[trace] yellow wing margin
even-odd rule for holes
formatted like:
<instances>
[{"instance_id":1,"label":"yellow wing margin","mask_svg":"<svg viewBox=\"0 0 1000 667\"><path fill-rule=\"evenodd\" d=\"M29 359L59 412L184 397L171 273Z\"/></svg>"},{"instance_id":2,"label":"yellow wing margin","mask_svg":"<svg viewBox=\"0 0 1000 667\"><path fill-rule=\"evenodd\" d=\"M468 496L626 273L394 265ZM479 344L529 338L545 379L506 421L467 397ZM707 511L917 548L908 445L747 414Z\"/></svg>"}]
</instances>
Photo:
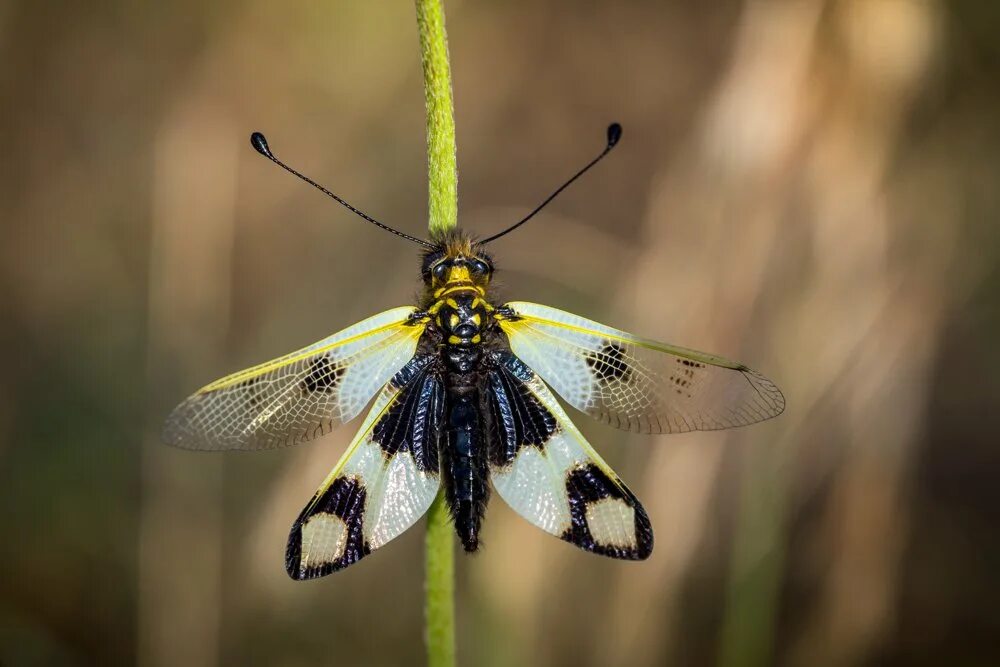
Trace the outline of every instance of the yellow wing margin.
<instances>
[{"instance_id":1,"label":"yellow wing margin","mask_svg":"<svg viewBox=\"0 0 1000 667\"><path fill-rule=\"evenodd\" d=\"M252 450L278 448L314 439L357 416L372 398L414 355L424 324L411 322L415 307L400 307L375 315L314 344L289 354L220 379L204 387L175 408L166 421L162 437L168 444L182 448L205 450Z\"/></svg>"},{"instance_id":2,"label":"yellow wing margin","mask_svg":"<svg viewBox=\"0 0 1000 667\"><path fill-rule=\"evenodd\" d=\"M639 433L679 433L700 430L716 430L752 424L774 417L784 410L785 398L775 384L759 373L741 364L721 357L638 337L565 311L529 302L514 302L506 305L518 316L499 320L514 353L533 369L570 405L598 419L623 430Z\"/></svg>"}]
</instances>

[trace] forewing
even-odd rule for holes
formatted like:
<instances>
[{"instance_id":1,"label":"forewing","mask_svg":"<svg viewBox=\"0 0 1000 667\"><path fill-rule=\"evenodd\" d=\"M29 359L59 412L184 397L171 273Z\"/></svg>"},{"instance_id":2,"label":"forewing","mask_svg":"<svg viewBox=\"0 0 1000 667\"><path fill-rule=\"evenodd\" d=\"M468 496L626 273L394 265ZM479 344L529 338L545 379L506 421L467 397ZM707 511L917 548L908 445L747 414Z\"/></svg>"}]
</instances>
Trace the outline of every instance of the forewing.
<instances>
[{"instance_id":1,"label":"forewing","mask_svg":"<svg viewBox=\"0 0 1000 667\"><path fill-rule=\"evenodd\" d=\"M209 450L268 449L304 442L324 434L357 416L379 389L413 357L424 325L409 323L415 308L401 307L378 314L301 350L223 378L201 389L178 406L168 417L163 437L168 444L184 448Z\"/></svg>"},{"instance_id":2,"label":"forewing","mask_svg":"<svg viewBox=\"0 0 1000 667\"><path fill-rule=\"evenodd\" d=\"M299 580L324 576L349 566L404 532L424 514L437 494L440 482L438 442L444 407L444 389L439 377L432 371L433 357L419 355L403 368L380 393L359 432L341 459L296 520L290 533L286 554L286 568L291 578Z\"/></svg>"},{"instance_id":3,"label":"forewing","mask_svg":"<svg viewBox=\"0 0 1000 667\"><path fill-rule=\"evenodd\" d=\"M541 379L513 354L496 354L497 366L487 374L487 385L491 439L489 453L491 480L499 495L520 515L543 530L590 552L620 559L639 560L647 558L652 551L653 535L649 519L639 501L581 435Z\"/></svg>"},{"instance_id":4,"label":"forewing","mask_svg":"<svg viewBox=\"0 0 1000 667\"><path fill-rule=\"evenodd\" d=\"M720 357L644 339L564 311L527 302L507 304L519 317L500 320L513 352L533 369L572 406L620 429L640 433L678 433L699 430L715 430L752 424L776 416L784 410L785 400L779 389L767 378L743 365Z\"/></svg>"}]
</instances>

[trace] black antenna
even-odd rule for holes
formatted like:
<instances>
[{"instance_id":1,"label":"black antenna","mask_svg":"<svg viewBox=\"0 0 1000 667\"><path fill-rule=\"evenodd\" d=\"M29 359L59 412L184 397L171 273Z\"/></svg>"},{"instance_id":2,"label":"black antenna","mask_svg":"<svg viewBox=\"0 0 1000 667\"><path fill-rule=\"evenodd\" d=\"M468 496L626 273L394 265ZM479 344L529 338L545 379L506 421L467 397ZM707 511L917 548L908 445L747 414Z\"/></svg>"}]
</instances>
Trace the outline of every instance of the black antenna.
<instances>
[{"instance_id":1,"label":"black antenna","mask_svg":"<svg viewBox=\"0 0 1000 667\"><path fill-rule=\"evenodd\" d=\"M437 247L428 241L404 233L390 227L376 220L353 206L329 190L284 163L273 155L270 149L265 136L259 132L253 132L250 138L251 145L259 153L287 171L313 186L345 207L362 218L385 230L405 239L419 244L429 248Z\"/></svg>"},{"instance_id":2,"label":"black antenna","mask_svg":"<svg viewBox=\"0 0 1000 667\"><path fill-rule=\"evenodd\" d=\"M606 156L622 137L622 126L617 123L613 123L607 127L607 143L602 152L557 189L523 219L506 229L480 242L484 244L491 242L511 232L532 218L566 188Z\"/></svg>"}]
</instances>

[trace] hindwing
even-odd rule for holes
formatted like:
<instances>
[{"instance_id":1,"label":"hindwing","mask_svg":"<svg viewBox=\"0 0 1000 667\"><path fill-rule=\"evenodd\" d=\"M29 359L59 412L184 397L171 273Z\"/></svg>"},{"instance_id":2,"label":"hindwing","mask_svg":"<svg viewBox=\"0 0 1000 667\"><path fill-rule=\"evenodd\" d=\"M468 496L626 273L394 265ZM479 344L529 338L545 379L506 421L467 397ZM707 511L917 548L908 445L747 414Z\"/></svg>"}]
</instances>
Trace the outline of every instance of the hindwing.
<instances>
[{"instance_id":1,"label":"hindwing","mask_svg":"<svg viewBox=\"0 0 1000 667\"><path fill-rule=\"evenodd\" d=\"M410 321L415 308L401 307L378 314L301 350L223 378L201 389L175 408L168 418L163 437L168 444L184 448L209 450L266 449L295 444L323 435L358 415L379 389L413 357L425 325Z\"/></svg>"},{"instance_id":2,"label":"hindwing","mask_svg":"<svg viewBox=\"0 0 1000 667\"><path fill-rule=\"evenodd\" d=\"M433 355L418 355L392 378L377 398L364 423L345 453L296 520L290 532L286 553L286 568L289 576L298 580L320 577L345 568L396 537L416 522L427 510L437 494L440 484L438 440L442 426L444 406L444 386L435 369Z\"/></svg>"},{"instance_id":3,"label":"hindwing","mask_svg":"<svg viewBox=\"0 0 1000 667\"><path fill-rule=\"evenodd\" d=\"M496 365L486 374L490 425L489 459L491 480L499 495L519 514L538 527L587 551L615 558L638 560L648 558L653 546L652 527L640 502L580 434L541 379L519 359L510 353L495 353Z\"/></svg>"},{"instance_id":4,"label":"hindwing","mask_svg":"<svg viewBox=\"0 0 1000 667\"><path fill-rule=\"evenodd\" d=\"M514 302L506 305L515 314L499 320L513 352L533 369L570 405L617 428L638 433L677 433L698 430L715 430L751 424L776 416L784 410L785 400L779 389L767 378L743 365L720 357L644 339L561 310L527 302Z\"/></svg>"}]
</instances>

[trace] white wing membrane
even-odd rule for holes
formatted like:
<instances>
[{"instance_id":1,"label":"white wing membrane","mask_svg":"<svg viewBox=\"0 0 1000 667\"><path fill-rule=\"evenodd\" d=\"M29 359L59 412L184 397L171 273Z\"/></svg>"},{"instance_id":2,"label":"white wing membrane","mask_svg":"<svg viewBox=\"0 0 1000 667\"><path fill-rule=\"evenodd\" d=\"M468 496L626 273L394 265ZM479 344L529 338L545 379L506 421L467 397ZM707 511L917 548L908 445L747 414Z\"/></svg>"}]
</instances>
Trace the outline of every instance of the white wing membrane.
<instances>
[{"instance_id":1,"label":"white wing membrane","mask_svg":"<svg viewBox=\"0 0 1000 667\"><path fill-rule=\"evenodd\" d=\"M295 522L290 533L286 555L286 568L292 579L308 579L327 575L351 565L404 532L424 514L436 496L440 485L436 443L433 439L440 422L442 390L437 379L418 373L409 376L402 387L392 382L380 393L354 440Z\"/></svg>"},{"instance_id":2,"label":"white wing membrane","mask_svg":"<svg viewBox=\"0 0 1000 667\"><path fill-rule=\"evenodd\" d=\"M520 318L500 321L514 353L531 367L561 396L574 407L618 428L638 433L677 433L698 430L715 430L751 424L776 416L784 410L785 400L779 389L768 379L743 365L720 357L644 339L561 310L527 302L507 304Z\"/></svg>"},{"instance_id":3,"label":"white wing membrane","mask_svg":"<svg viewBox=\"0 0 1000 667\"><path fill-rule=\"evenodd\" d=\"M413 357L423 326L407 324L415 308L399 307L376 315L301 350L221 379L201 389L178 406L169 416L164 431L164 438L168 444L184 448L210 450L267 449L304 442L324 434L355 417L382 386Z\"/></svg>"},{"instance_id":4,"label":"white wing membrane","mask_svg":"<svg viewBox=\"0 0 1000 667\"><path fill-rule=\"evenodd\" d=\"M641 504L578 431L544 383L519 360L511 358L506 367L509 374L503 388L492 412L499 417L493 428L497 444L490 457L491 480L496 491L514 511L541 529L590 552L621 559L639 560L650 556L653 544L652 527Z\"/></svg>"}]
</instances>

